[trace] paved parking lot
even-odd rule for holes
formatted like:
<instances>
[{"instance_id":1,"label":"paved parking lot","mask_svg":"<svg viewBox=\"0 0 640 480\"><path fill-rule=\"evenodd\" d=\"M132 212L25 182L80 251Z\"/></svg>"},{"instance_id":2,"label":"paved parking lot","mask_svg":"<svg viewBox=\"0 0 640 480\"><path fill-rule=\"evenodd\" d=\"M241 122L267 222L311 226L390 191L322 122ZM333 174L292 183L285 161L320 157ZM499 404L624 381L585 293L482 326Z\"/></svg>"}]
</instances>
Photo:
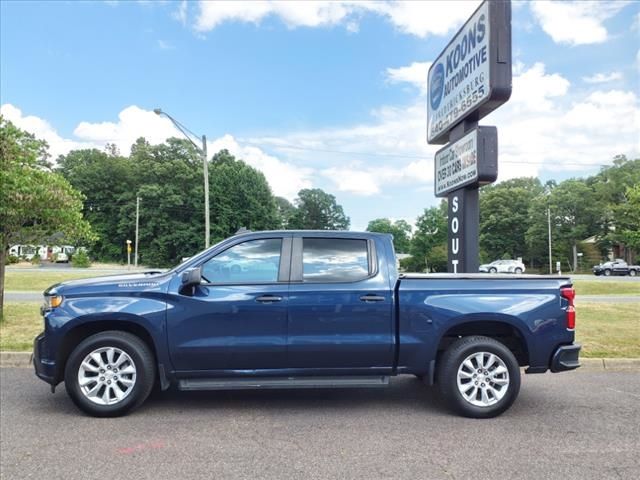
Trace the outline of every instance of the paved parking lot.
<instances>
[{"instance_id":1,"label":"paved parking lot","mask_svg":"<svg viewBox=\"0 0 640 480\"><path fill-rule=\"evenodd\" d=\"M391 388L370 390L318 390L167 393L155 395L145 406L130 416L116 419L96 419L80 415L61 388L52 396L45 384L36 379L30 369L4 368L0 370L0 476L7 479L30 478L127 478L132 479L229 478L359 478L482 479L489 478L635 479L640 477L640 375L636 372L579 372L525 376L519 400L509 412L493 420L470 420L448 414L433 392L411 376L394 379Z\"/></svg>"}]
</instances>

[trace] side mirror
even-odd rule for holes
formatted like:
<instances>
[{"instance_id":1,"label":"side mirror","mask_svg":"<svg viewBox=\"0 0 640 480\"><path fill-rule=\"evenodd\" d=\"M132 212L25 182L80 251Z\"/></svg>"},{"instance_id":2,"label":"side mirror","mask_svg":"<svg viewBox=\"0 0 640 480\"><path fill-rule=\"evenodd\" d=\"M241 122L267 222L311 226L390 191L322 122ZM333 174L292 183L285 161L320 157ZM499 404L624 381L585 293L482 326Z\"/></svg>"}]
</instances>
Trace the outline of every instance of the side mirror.
<instances>
[{"instance_id":1,"label":"side mirror","mask_svg":"<svg viewBox=\"0 0 640 480\"><path fill-rule=\"evenodd\" d=\"M181 282L183 288L188 287L199 285L201 282L202 276L202 272L201 267L192 268L187 270L182 273Z\"/></svg>"}]
</instances>

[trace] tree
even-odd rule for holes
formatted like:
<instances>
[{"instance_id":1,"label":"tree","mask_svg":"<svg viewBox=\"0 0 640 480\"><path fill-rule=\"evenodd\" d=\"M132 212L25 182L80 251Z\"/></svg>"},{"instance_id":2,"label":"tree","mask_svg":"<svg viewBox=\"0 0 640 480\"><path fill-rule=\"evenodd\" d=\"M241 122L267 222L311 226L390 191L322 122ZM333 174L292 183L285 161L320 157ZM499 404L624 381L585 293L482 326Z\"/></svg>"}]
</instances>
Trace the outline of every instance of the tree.
<instances>
[{"instance_id":1,"label":"tree","mask_svg":"<svg viewBox=\"0 0 640 480\"><path fill-rule=\"evenodd\" d=\"M237 159L226 150L222 150L213 157L209 171L210 176L212 226L212 239L220 240L234 234L242 227L252 230L265 230L278 228L278 217L275 200L264 174L242 161Z\"/></svg>"},{"instance_id":2,"label":"tree","mask_svg":"<svg viewBox=\"0 0 640 480\"><path fill-rule=\"evenodd\" d=\"M289 221L289 228L296 229L341 230L345 230L349 228L350 220L345 214L342 207L336 201L334 196L325 192L320 189L303 189L298 193L298 197L295 201L296 207L296 211Z\"/></svg>"},{"instance_id":3,"label":"tree","mask_svg":"<svg viewBox=\"0 0 640 480\"><path fill-rule=\"evenodd\" d=\"M404 220L398 220L394 222L386 218L379 218L369 222L366 230L370 232L375 232L392 234L395 251L398 253L407 253L410 251L411 233L411 226Z\"/></svg>"},{"instance_id":4,"label":"tree","mask_svg":"<svg viewBox=\"0 0 640 480\"><path fill-rule=\"evenodd\" d=\"M296 211L295 206L285 198L281 197L275 197L275 202L277 213L278 221L278 227L284 229L288 228L289 223Z\"/></svg>"},{"instance_id":5,"label":"tree","mask_svg":"<svg viewBox=\"0 0 640 480\"><path fill-rule=\"evenodd\" d=\"M139 262L147 265L168 266L176 264L183 257L192 255L204 247L203 165L200 155L188 140L171 138L161 145L151 145L143 137L134 142L129 157L120 156L116 149L110 147L104 152L97 150L83 150L73 151L58 160L60 171L72 184L86 195L85 213L102 237L90 253L100 259L110 261L123 261L126 256L126 241L135 237L136 197L140 197ZM260 230L277 228L279 224L274 198L263 174L222 149L209 163L211 238L216 241L234 234L241 227Z\"/></svg>"},{"instance_id":6,"label":"tree","mask_svg":"<svg viewBox=\"0 0 640 480\"><path fill-rule=\"evenodd\" d=\"M55 235L75 243L83 241L88 242L95 238L89 224L82 216L82 195L77 191L60 175L49 170L47 166L47 144L28 133L19 129L0 115L0 317L3 309L5 266L5 259L9 247L14 244L31 244L43 242L49 236Z\"/></svg>"},{"instance_id":7,"label":"tree","mask_svg":"<svg viewBox=\"0 0 640 480\"><path fill-rule=\"evenodd\" d=\"M577 249L580 242L598 232L600 215L603 210L607 208L605 204L599 204L593 188L587 181L580 179L569 179L560 183L545 194L540 195L532 201L529 211L530 223L525 236L527 245L532 256L548 259L548 224L547 209L549 209L551 221L552 248L554 257L574 270L577 269Z\"/></svg>"},{"instance_id":8,"label":"tree","mask_svg":"<svg viewBox=\"0 0 640 480\"><path fill-rule=\"evenodd\" d=\"M636 251L640 251L640 183L631 187L627 187L625 194L625 201L620 203L614 210L616 218L616 233L619 239L628 247Z\"/></svg>"},{"instance_id":9,"label":"tree","mask_svg":"<svg viewBox=\"0 0 640 480\"><path fill-rule=\"evenodd\" d=\"M412 239L410 252L413 260L406 263L406 268L415 271L423 271L426 269L433 271L441 271L446 270L447 258L447 202L443 200L439 206L425 209L423 214L419 216L416 222L416 230Z\"/></svg>"},{"instance_id":10,"label":"tree","mask_svg":"<svg viewBox=\"0 0 640 480\"><path fill-rule=\"evenodd\" d=\"M526 257L526 233L530 225L530 215L529 208L534 199L540 196L545 191L538 178L516 178L494 185L483 187L480 194L480 247L491 260L499 259L505 256L509 258Z\"/></svg>"},{"instance_id":11,"label":"tree","mask_svg":"<svg viewBox=\"0 0 640 480\"><path fill-rule=\"evenodd\" d=\"M135 214L135 200L137 191L136 170L129 159L118 155L113 147L110 154L96 149L75 150L57 159L58 171L78 190L84 194L84 215L100 238L92 246L91 253L93 257L106 261L122 261L125 250L125 241L133 232L129 225L123 222L123 214L129 218Z\"/></svg>"}]
</instances>

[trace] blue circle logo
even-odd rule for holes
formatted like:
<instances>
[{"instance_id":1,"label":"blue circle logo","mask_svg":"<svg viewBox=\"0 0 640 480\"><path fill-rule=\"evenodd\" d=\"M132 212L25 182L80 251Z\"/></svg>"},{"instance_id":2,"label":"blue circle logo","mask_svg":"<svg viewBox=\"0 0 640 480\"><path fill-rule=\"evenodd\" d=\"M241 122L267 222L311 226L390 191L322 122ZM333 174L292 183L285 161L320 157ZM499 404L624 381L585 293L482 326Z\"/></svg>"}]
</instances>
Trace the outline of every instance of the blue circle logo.
<instances>
[{"instance_id":1,"label":"blue circle logo","mask_svg":"<svg viewBox=\"0 0 640 480\"><path fill-rule=\"evenodd\" d=\"M429 90L430 104L433 110L437 110L441 102L443 96L444 88L444 80L445 76L443 64L439 62L434 68L433 72L431 76L431 81L429 85Z\"/></svg>"}]
</instances>

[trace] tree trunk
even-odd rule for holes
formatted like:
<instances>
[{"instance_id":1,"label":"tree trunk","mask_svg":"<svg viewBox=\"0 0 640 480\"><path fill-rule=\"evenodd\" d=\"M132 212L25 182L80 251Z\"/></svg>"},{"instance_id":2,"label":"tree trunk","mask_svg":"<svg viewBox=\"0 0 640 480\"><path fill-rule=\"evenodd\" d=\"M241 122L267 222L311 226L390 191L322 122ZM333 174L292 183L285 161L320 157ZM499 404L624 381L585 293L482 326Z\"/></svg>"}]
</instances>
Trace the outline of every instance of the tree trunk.
<instances>
[{"instance_id":1,"label":"tree trunk","mask_svg":"<svg viewBox=\"0 0 640 480\"><path fill-rule=\"evenodd\" d=\"M5 260L7 257L7 249L3 244L0 247L0 321L3 317L4 298L5 278Z\"/></svg>"},{"instance_id":2,"label":"tree trunk","mask_svg":"<svg viewBox=\"0 0 640 480\"><path fill-rule=\"evenodd\" d=\"M574 242L572 252L573 250L573 270L574 274L576 272L578 267L577 262L577 246Z\"/></svg>"}]
</instances>

